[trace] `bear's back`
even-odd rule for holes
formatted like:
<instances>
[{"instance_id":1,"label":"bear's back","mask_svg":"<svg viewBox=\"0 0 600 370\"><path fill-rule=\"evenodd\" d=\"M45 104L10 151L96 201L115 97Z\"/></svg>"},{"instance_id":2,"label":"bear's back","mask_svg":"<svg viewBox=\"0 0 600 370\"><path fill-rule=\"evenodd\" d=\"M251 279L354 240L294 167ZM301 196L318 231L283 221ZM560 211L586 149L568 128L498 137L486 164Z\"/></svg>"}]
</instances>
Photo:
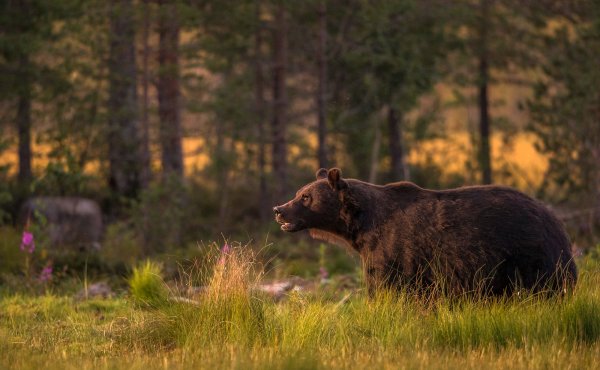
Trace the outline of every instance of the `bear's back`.
<instances>
[{"instance_id":1,"label":"bear's back","mask_svg":"<svg viewBox=\"0 0 600 370\"><path fill-rule=\"evenodd\" d=\"M543 204L516 190L500 186L476 186L438 191L423 189L411 183L402 182L385 185L379 188L382 201L380 207L387 212L386 227L388 231L380 246L387 254L404 265L396 267L404 271L417 271L439 257L453 273L470 282L477 273L492 274L495 269L502 268L496 275L502 279L493 279L494 290L503 291L512 279L518 275L526 287L531 287L543 276L547 277L555 273L558 267L565 269L572 280L576 280L576 271L572 259L569 240L560 222Z\"/></svg>"}]
</instances>

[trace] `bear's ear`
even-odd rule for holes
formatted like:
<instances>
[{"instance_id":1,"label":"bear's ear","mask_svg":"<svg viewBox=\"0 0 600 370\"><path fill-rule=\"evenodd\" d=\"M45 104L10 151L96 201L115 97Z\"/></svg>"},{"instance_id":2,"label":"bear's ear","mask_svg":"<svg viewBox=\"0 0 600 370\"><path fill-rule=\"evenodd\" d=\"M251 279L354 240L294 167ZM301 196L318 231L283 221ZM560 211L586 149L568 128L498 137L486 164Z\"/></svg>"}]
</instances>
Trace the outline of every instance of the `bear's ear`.
<instances>
[{"instance_id":1,"label":"bear's ear","mask_svg":"<svg viewBox=\"0 0 600 370\"><path fill-rule=\"evenodd\" d=\"M322 179L327 178L327 169L323 168L320 168L316 173L316 179L318 180Z\"/></svg>"},{"instance_id":2,"label":"bear's ear","mask_svg":"<svg viewBox=\"0 0 600 370\"><path fill-rule=\"evenodd\" d=\"M333 190L337 191L345 189L349 186L348 185L346 181L342 179L341 174L341 170L337 168L333 168L328 171L327 176L328 181L329 185Z\"/></svg>"}]
</instances>

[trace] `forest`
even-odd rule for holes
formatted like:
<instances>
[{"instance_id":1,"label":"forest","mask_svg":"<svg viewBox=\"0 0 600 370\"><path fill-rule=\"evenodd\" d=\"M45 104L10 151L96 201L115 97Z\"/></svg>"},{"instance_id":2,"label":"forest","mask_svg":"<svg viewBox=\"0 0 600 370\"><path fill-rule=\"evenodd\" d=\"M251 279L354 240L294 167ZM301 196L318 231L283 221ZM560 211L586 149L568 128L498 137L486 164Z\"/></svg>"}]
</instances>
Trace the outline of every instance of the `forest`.
<instances>
[{"instance_id":1,"label":"forest","mask_svg":"<svg viewBox=\"0 0 600 370\"><path fill-rule=\"evenodd\" d=\"M600 354L599 271L600 259L600 2L593 0L218 0L0 0L0 338L1 364L11 368L20 363L23 349L42 352L20 365L26 368L43 364L48 353L57 354L56 368L75 367L74 357L85 356L84 367L140 367L163 366L196 367L205 359L211 367L306 368L391 367L407 359L407 368L444 366L476 368L481 360L501 369L509 364L525 368L593 367L593 358ZM545 203L565 226L578 264L583 267L580 294L553 307L536 298L455 305L450 301L418 303L407 293L397 300L385 295L373 302L364 297L358 258L344 249L311 239L306 233L285 234L274 220L273 207L291 199L299 188L314 179L318 168L341 168L345 177L381 184L407 180L423 188L439 190L474 185L496 184L513 187ZM258 280L266 292L282 280L290 296L257 302L253 288ZM395 328L377 320L388 315L401 318L404 326ZM90 285L103 284L108 291L88 300ZM197 289L209 291L207 301L195 302ZM76 329L89 320L96 322L85 334ZM563 323L553 329L544 326L552 317ZM68 326L62 334L52 317ZM222 342L228 353L223 359L218 349ZM509 320L524 311L521 321Z\"/></svg>"},{"instance_id":2,"label":"forest","mask_svg":"<svg viewBox=\"0 0 600 370\"><path fill-rule=\"evenodd\" d=\"M83 196L98 200L109 225L127 219L133 209L145 208L144 214L171 226L158 243L179 244L223 234L247 234L271 223L271 207L289 196L319 168L341 167L347 176L375 183L409 180L429 189L493 183L514 186L555 206L589 243L597 233L600 198L600 131L598 117L598 6L592 1L323 1L285 2L253 1L68 1L5 1L2 14L1 58L2 77L1 104L2 218L5 225L16 222L19 206L30 196Z\"/></svg>"}]
</instances>

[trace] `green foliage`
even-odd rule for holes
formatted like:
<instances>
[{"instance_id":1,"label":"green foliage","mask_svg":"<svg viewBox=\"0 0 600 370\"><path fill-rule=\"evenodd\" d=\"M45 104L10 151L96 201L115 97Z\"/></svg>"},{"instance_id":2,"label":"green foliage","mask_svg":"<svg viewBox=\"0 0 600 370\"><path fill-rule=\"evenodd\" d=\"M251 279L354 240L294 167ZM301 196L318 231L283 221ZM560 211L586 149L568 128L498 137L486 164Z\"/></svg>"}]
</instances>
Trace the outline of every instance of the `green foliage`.
<instances>
[{"instance_id":1,"label":"green foliage","mask_svg":"<svg viewBox=\"0 0 600 370\"><path fill-rule=\"evenodd\" d=\"M335 128L344 133L348 140L347 147L353 149L347 152L359 167L359 172L365 178L371 163L366 161L370 156L370 149L377 133L378 128L365 132L365 128L383 126L382 110L392 108L399 111L402 127L406 126L405 116L417 103L418 98L424 94L431 91L435 83L443 77L443 70L440 66L450 49L450 33L444 29L444 14L435 10L436 6L427 6L416 1L406 0L402 1L380 1L376 5L366 2L356 2L353 7L346 7L346 11L356 14L356 18L348 30L340 30L343 42L350 46L347 51L331 61L334 78L342 79L343 84L336 93L343 101L347 101L348 105L334 105L332 111L341 126ZM423 122L418 120L414 126L416 136L423 136ZM406 140L399 145L408 145L410 141Z\"/></svg>"},{"instance_id":2,"label":"green foliage","mask_svg":"<svg viewBox=\"0 0 600 370\"><path fill-rule=\"evenodd\" d=\"M138 304L153 307L157 307L166 304L168 296L168 290L162 278L162 266L149 260L147 260L134 268L131 276L128 281L131 295L134 301Z\"/></svg>"},{"instance_id":3,"label":"green foliage","mask_svg":"<svg viewBox=\"0 0 600 370\"><path fill-rule=\"evenodd\" d=\"M587 251L587 255L585 259L584 258L584 262L590 263L592 265L600 265L600 243L592 247L590 247Z\"/></svg>"},{"instance_id":4,"label":"green foliage","mask_svg":"<svg viewBox=\"0 0 600 370\"><path fill-rule=\"evenodd\" d=\"M412 181L420 186L431 189L441 189L449 187L458 187L462 186L466 183L469 183L463 174L459 173L453 173L444 178L443 173L443 169L440 165L435 163L429 156L427 160L420 166L411 167L411 181Z\"/></svg>"},{"instance_id":5,"label":"green foliage","mask_svg":"<svg viewBox=\"0 0 600 370\"><path fill-rule=\"evenodd\" d=\"M91 178L83 172L82 163L76 158L73 150L66 140L63 133L63 138L51 138L50 142L57 146L48 153L48 162L41 176L35 180L32 186L34 192L40 194L59 195L64 196L85 194Z\"/></svg>"},{"instance_id":6,"label":"green foliage","mask_svg":"<svg viewBox=\"0 0 600 370\"><path fill-rule=\"evenodd\" d=\"M269 248L264 248L264 260L268 261L268 269L272 271L277 277L288 276L296 276L304 278L312 278L319 275L319 269L322 265L328 271L330 275L345 274L352 274L360 264L358 256L346 249L338 246L319 244L302 239L294 239L283 238L270 240Z\"/></svg>"},{"instance_id":7,"label":"green foliage","mask_svg":"<svg viewBox=\"0 0 600 370\"><path fill-rule=\"evenodd\" d=\"M12 196L8 187L8 172L11 165L5 164L0 166L0 226L2 226L9 222L11 218L10 215L5 208L12 200ZM9 142L0 136L0 157L4 154L8 148Z\"/></svg>"},{"instance_id":8,"label":"green foliage","mask_svg":"<svg viewBox=\"0 0 600 370\"><path fill-rule=\"evenodd\" d=\"M127 223L113 223L106 228L105 234L101 249L98 253L100 258L107 264L113 266L124 264L127 266L132 266L143 257L143 251L142 244L135 232Z\"/></svg>"},{"instance_id":9,"label":"green foliage","mask_svg":"<svg viewBox=\"0 0 600 370\"><path fill-rule=\"evenodd\" d=\"M24 264L25 253L19 249L21 242L21 236L14 228L2 226L4 227L0 227L0 274L7 274L9 273L16 274L22 271Z\"/></svg>"},{"instance_id":10,"label":"green foliage","mask_svg":"<svg viewBox=\"0 0 600 370\"><path fill-rule=\"evenodd\" d=\"M186 186L177 177L168 177L163 181L155 182L142 192L139 201L134 204L131 211L133 227L137 235L141 240L146 254L171 251L183 245L185 225L188 208L186 207L188 194Z\"/></svg>"},{"instance_id":11,"label":"green foliage","mask_svg":"<svg viewBox=\"0 0 600 370\"><path fill-rule=\"evenodd\" d=\"M56 23L65 21L78 15L79 0L68 0L49 2L42 0L32 0L34 1L21 2L3 1L0 5L0 22L3 26L3 31L0 35L0 69L1 73L0 98L9 100L23 94L30 95L32 85L39 87L41 91L54 95L64 90L66 83L61 74L56 72L50 58L38 58L46 49L50 45L58 39L60 27L56 27Z\"/></svg>"},{"instance_id":12,"label":"green foliage","mask_svg":"<svg viewBox=\"0 0 600 370\"><path fill-rule=\"evenodd\" d=\"M22 230L18 230L11 227L5 226L0 227L0 285L5 284L7 288L19 291L28 291L32 292L38 290L44 289L48 286L39 280L40 273L45 266L52 263L52 257L47 248L47 241L41 227L34 225L28 229L33 235L34 250L30 253L26 251L21 250L22 236Z\"/></svg>"},{"instance_id":13,"label":"green foliage","mask_svg":"<svg viewBox=\"0 0 600 370\"><path fill-rule=\"evenodd\" d=\"M117 201L105 179L110 168L106 102L110 87L106 64L110 47L110 7L102 0L64 0L52 2L34 0L25 2L11 1L1 3L0 68L0 118L12 125L17 108L16 98L26 90L31 92L33 131L43 168L34 168L33 193L56 195L88 194L101 201L110 224L101 257L113 265L130 266L143 255L187 253L183 248L203 239L214 239L222 233L242 235L250 240L270 225L258 217L259 145L266 151L267 194L272 184L270 113L279 102L272 101L274 38L272 33L275 10L282 3L288 16L286 137L289 148L289 192L312 178L315 162L313 127L320 1L291 2L238 0L232 1L176 2L180 24L181 117L187 134L203 139L197 150L208 162L186 173L185 180L164 178L155 170L155 179L135 200ZM531 130L540 138L539 148L551 161L541 195L552 200L567 200L581 207L597 207L599 196L598 121L596 111L600 81L597 65L599 12L597 5L587 1L571 9L514 1L490 2L489 14L482 14L481 1L446 2L438 0L326 1L326 90L328 142L332 165L347 166L346 174L366 180L371 170L379 166L381 173L389 166L388 133L383 124L385 111L392 106L400 112L405 152L422 150L419 143L432 137L443 138L454 133L446 129L447 110L473 104L471 88L479 82L473 70L483 48L488 53L491 71L490 84L506 83L505 78L539 78L534 98L526 107L532 114ZM156 26L165 9L157 3L132 2L136 12L135 33L138 70L134 71L140 87L150 85L147 105L143 105L154 165L157 133L157 104L152 83L161 72L152 53L157 47ZM411 179L422 186L440 188L476 182L475 150L460 149L470 158L463 173L450 175L433 158L411 168ZM294 236L284 240L272 257L291 262L273 267L280 274L314 276L317 272L315 245ZM9 190L11 165L0 167L0 225L6 224L25 196ZM331 273L350 273L356 263L340 249L328 248L322 263ZM446 88L458 87L456 105L431 94L439 82ZM517 130L505 117L494 117L494 128L508 136ZM0 156L12 150L14 132L2 128ZM496 177L508 184L515 169L495 162ZM259 71L263 80L264 115L257 111ZM114 203L132 205L130 213L114 211ZM151 53L144 53L144 28ZM493 110L505 103L503 98L492 102ZM259 137L258 117L263 125L263 137ZM485 46L482 40L482 28L488 33ZM81 265L81 258L69 266ZM132 112L143 106L126 108Z\"/></svg>"},{"instance_id":14,"label":"green foliage","mask_svg":"<svg viewBox=\"0 0 600 370\"><path fill-rule=\"evenodd\" d=\"M597 112L600 95L600 72L596 58L600 50L600 6L594 2L588 2L583 8L585 21L572 24L568 23L544 39L547 52L546 59L542 65L546 78L536 83L535 94L528 106L532 113L532 120L529 127L539 138L538 149L549 157L549 167L546 180L542 185L541 194L555 200L567 200L578 205L600 207L600 134L600 121ZM596 210L597 222L600 222L600 216Z\"/></svg>"},{"instance_id":15,"label":"green foliage","mask_svg":"<svg viewBox=\"0 0 600 370\"><path fill-rule=\"evenodd\" d=\"M444 55L445 34L430 9L420 6L415 1L382 1L376 6L366 3L360 3L358 24L354 28L353 40L359 43L344 56L351 68L363 71L360 83L364 89L357 89L361 96L372 96L372 101L363 100L363 103L372 104L375 109L385 103L400 107L404 111L413 107L418 97L430 89L439 76L436 66Z\"/></svg>"}]
</instances>

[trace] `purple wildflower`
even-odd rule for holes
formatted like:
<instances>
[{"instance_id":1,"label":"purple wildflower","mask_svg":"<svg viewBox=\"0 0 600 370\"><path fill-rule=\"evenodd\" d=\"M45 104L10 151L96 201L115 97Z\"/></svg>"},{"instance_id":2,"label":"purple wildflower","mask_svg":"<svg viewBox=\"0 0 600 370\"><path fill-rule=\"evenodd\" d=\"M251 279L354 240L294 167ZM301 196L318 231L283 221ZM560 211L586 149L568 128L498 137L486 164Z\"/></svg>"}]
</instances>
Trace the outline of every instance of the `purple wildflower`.
<instances>
[{"instance_id":1,"label":"purple wildflower","mask_svg":"<svg viewBox=\"0 0 600 370\"><path fill-rule=\"evenodd\" d=\"M221 249L221 256L218 262L220 265L225 264L226 259L228 254L230 253L231 249L227 242L225 243Z\"/></svg>"},{"instance_id":2,"label":"purple wildflower","mask_svg":"<svg viewBox=\"0 0 600 370\"><path fill-rule=\"evenodd\" d=\"M50 279L51 281L53 269L51 264L47 264L42 270L40 274L39 279L42 282L48 282Z\"/></svg>"},{"instance_id":3,"label":"purple wildflower","mask_svg":"<svg viewBox=\"0 0 600 370\"><path fill-rule=\"evenodd\" d=\"M321 266L319 269L319 275L321 279L322 282L327 280L329 276L329 274L327 270L324 266Z\"/></svg>"},{"instance_id":4,"label":"purple wildflower","mask_svg":"<svg viewBox=\"0 0 600 370\"><path fill-rule=\"evenodd\" d=\"M28 253L33 253L35 246L34 238L32 233L28 231L24 231L22 235L22 241L20 247L21 250Z\"/></svg>"}]
</instances>

